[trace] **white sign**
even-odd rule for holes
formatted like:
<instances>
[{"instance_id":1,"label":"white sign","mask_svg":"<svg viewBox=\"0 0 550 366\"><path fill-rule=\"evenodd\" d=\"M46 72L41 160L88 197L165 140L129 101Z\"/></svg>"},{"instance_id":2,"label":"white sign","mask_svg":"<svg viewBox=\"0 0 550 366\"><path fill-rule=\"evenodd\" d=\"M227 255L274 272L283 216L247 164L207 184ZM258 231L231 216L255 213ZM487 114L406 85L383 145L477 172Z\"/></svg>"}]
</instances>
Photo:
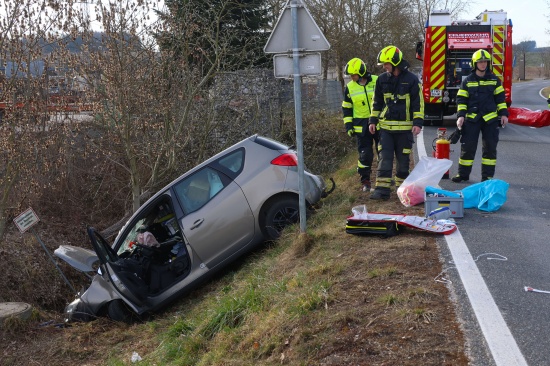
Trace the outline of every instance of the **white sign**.
<instances>
[{"instance_id":1,"label":"white sign","mask_svg":"<svg viewBox=\"0 0 550 366\"><path fill-rule=\"evenodd\" d=\"M299 70L300 76L308 76L321 75L321 53L313 53L311 54L303 54L299 55ZM292 78L294 73L294 63L292 55L280 54L274 55L274 73L276 78Z\"/></svg>"},{"instance_id":2,"label":"white sign","mask_svg":"<svg viewBox=\"0 0 550 366\"><path fill-rule=\"evenodd\" d=\"M32 209L33 208L30 208L25 211L19 215L13 220L20 232L23 233L38 222L39 222L39 218L38 217Z\"/></svg>"},{"instance_id":3,"label":"white sign","mask_svg":"<svg viewBox=\"0 0 550 366\"><path fill-rule=\"evenodd\" d=\"M330 49L330 45L316 23L306 7L301 1L296 0L294 6L296 6L297 16L297 20L298 44L297 48L306 51L324 51ZM291 9L290 1L288 1L271 34L264 48L264 53L286 53L293 50L293 31Z\"/></svg>"}]
</instances>

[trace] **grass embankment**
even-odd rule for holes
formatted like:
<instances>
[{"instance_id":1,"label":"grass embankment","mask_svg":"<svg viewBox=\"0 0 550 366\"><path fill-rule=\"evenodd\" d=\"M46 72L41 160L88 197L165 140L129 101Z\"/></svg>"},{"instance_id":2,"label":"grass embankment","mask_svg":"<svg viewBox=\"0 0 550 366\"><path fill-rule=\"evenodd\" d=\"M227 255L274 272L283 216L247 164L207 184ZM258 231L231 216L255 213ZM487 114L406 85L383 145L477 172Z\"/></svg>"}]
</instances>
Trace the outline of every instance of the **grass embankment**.
<instances>
[{"instance_id":1,"label":"grass embankment","mask_svg":"<svg viewBox=\"0 0 550 366\"><path fill-rule=\"evenodd\" d=\"M334 175L338 187L307 220L307 233L300 233L297 226L288 228L280 240L260 247L203 287L142 323L127 325L101 319L85 324L74 324L71 328L33 327L23 335L14 336L0 356L0 363L7 365L37 364L42 365L129 365L134 351L143 358L141 365L467 365L462 332L455 319L454 309L446 287L433 279L442 271L435 236L410 230L397 236L385 239L377 236L353 236L345 233L345 222L353 206L364 203L371 212L391 212L423 215L422 207L404 208L394 194L389 202L368 201L368 194L360 192L356 170L357 152L349 154Z\"/></svg>"}]
</instances>

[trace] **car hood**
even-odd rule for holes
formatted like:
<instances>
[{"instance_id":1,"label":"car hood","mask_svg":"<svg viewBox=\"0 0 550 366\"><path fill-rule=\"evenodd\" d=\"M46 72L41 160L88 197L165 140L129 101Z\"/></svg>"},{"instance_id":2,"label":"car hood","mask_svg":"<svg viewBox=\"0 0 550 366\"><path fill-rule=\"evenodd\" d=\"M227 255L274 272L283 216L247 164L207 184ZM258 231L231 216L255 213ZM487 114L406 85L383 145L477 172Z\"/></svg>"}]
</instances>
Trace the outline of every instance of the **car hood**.
<instances>
[{"instance_id":1,"label":"car hood","mask_svg":"<svg viewBox=\"0 0 550 366\"><path fill-rule=\"evenodd\" d=\"M54 255L59 258L63 260L76 269L83 272L91 272L96 270L92 265L99 260L99 259L95 251L79 247L76 247L68 245L62 245L54 251Z\"/></svg>"}]
</instances>

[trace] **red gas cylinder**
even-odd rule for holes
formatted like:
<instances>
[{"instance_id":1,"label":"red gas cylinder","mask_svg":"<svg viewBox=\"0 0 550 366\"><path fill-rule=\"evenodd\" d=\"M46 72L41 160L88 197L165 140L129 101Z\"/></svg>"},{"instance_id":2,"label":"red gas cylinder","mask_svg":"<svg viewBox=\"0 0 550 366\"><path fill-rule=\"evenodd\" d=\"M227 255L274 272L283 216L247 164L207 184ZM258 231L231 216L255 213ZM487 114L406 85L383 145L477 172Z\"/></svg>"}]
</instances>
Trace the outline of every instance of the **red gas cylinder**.
<instances>
[{"instance_id":1,"label":"red gas cylinder","mask_svg":"<svg viewBox=\"0 0 550 366\"><path fill-rule=\"evenodd\" d=\"M447 140L446 132L446 128L438 128L438 137L435 143L436 144L435 151L435 157L439 159L450 159L450 141ZM449 171L447 171L442 178L447 180L449 177Z\"/></svg>"}]
</instances>

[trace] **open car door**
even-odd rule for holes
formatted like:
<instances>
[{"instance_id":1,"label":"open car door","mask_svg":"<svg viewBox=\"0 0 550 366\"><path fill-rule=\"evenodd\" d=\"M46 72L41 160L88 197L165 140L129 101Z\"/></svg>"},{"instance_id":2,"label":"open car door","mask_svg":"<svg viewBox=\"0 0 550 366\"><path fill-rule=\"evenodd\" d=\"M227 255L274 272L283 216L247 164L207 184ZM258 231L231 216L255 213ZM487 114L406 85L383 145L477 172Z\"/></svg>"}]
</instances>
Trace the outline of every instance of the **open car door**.
<instances>
[{"instance_id":1,"label":"open car door","mask_svg":"<svg viewBox=\"0 0 550 366\"><path fill-rule=\"evenodd\" d=\"M87 231L99 259L101 272L100 273L102 277L113 285L113 287L129 305L135 309L142 306L147 294L147 286L144 280L139 277L140 268L136 268L130 263L121 259L105 239L101 235L97 230L92 227L88 227Z\"/></svg>"}]
</instances>

